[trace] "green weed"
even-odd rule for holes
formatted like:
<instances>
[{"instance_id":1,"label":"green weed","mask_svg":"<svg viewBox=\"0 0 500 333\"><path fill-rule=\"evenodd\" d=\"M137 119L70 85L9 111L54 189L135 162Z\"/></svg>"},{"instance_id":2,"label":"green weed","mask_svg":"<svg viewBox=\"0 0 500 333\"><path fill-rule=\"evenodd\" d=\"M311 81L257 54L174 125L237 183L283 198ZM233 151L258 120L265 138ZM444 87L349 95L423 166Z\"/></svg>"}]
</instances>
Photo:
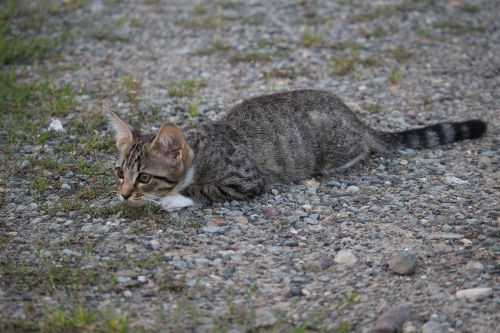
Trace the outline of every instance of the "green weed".
<instances>
[{"instance_id":1,"label":"green weed","mask_svg":"<svg viewBox=\"0 0 500 333\"><path fill-rule=\"evenodd\" d=\"M401 77L401 70L399 67L395 67L391 72L388 77L388 81L392 84L396 84L400 81Z\"/></svg>"},{"instance_id":2,"label":"green weed","mask_svg":"<svg viewBox=\"0 0 500 333\"><path fill-rule=\"evenodd\" d=\"M438 28L443 29L455 35L461 35L469 33L476 32L482 33L486 31L486 28L482 26L468 25L464 25L456 21L450 20L444 20L442 21L434 23L434 27Z\"/></svg>"},{"instance_id":3,"label":"green weed","mask_svg":"<svg viewBox=\"0 0 500 333\"><path fill-rule=\"evenodd\" d=\"M401 45L396 48L392 50L391 49L391 54L394 59L400 62L401 62L410 58L412 54L411 53L405 46Z\"/></svg>"},{"instance_id":4,"label":"green weed","mask_svg":"<svg viewBox=\"0 0 500 333\"><path fill-rule=\"evenodd\" d=\"M187 108L188 115L191 119L196 117L197 116L198 116L200 108L200 98L196 97L190 102Z\"/></svg>"},{"instance_id":5,"label":"green weed","mask_svg":"<svg viewBox=\"0 0 500 333\"><path fill-rule=\"evenodd\" d=\"M171 97L193 97L199 94L201 88L207 85L207 80L187 79L178 83L166 85L166 89Z\"/></svg>"},{"instance_id":6,"label":"green weed","mask_svg":"<svg viewBox=\"0 0 500 333\"><path fill-rule=\"evenodd\" d=\"M252 52L250 53L241 53L230 56L229 60L231 63L246 62L268 62L272 60L272 56L270 54L261 52Z\"/></svg>"},{"instance_id":7,"label":"green weed","mask_svg":"<svg viewBox=\"0 0 500 333\"><path fill-rule=\"evenodd\" d=\"M323 37L319 34L315 34L310 32L307 28L302 35L301 46L309 48L314 47L318 47L323 46L325 42L324 41Z\"/></svg>"}]
</instances>

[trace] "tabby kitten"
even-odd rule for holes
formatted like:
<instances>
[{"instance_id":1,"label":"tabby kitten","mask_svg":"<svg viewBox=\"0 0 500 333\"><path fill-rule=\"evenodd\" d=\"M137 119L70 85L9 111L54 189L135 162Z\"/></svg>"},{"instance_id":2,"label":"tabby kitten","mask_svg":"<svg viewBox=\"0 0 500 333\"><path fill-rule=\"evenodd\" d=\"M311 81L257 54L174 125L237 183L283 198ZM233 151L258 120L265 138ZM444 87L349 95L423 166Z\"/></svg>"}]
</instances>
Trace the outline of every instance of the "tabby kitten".
<instances>
[{"instance_id":1,"label":"tabby kitten","mask_svg":"<svg viewBox=\"0 0 500 333\"><path fill-rule=\"evenodd\" d=\"M116 167L116 174L119 179L118 195L121 200L134 205L141 205L149 201L158 203L168 210L190 206L195 202L207 204L219 201L247 199L262 193L274 185L287 183L318 175L327 175L333 171L348 168L365 158L372 152L384 152L405 148L425 148L466 139L480 138L486 131L486 125L481 119L454 123L442 123L427 127L392 133L377 131L363 124L349 108L336 96L328 92L311 90L300 90L252 98L235 106L220 120L199 126L183 135L177 126L171 123L163 124L156 135L145 135L135 131L115 114L111 112L111 120L116 133L116 144L120 154Z\"/></svg>"}]
</instances>

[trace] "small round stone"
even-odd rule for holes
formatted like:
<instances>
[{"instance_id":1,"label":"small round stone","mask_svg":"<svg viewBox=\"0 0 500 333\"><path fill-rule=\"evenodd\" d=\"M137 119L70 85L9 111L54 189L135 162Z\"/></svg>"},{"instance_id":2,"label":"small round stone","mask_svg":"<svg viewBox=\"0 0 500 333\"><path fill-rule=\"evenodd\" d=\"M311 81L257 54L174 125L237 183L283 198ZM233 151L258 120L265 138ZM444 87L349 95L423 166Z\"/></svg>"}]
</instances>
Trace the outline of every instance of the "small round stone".
<instances>
[{"instance_id":1,"label":"small round stone","mask_svg":"<svg viewBox=\"0 0 500 333\"><path fill-rule=\"evenodd\" d=\"M394 256L391 260L389 264L389 269L393 272L400 275L406 275L413 274L417 267L417 258L412 254L407 251L401 251Z\"/></svg>"}]
</instances>

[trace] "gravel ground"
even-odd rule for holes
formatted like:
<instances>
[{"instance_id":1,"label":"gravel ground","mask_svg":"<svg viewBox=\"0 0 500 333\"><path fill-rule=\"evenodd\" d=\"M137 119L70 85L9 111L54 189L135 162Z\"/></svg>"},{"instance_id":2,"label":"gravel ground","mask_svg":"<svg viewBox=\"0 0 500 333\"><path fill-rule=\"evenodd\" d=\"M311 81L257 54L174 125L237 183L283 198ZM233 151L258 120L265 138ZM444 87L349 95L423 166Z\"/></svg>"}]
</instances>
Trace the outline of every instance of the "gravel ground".
<instances>
[{"instance_id":1,"label":"gravel ground","mask_svg":"<svg viewBox=\"0 0 500 333\"><path fill-rule=\"evenodd\" d=\"M23 103L21 119L9 110L2 114L0 168L0 331L97 331L252 332L370 332L376 328L376 321L393 308L411 311L403 332L497 332L500 319L499 252L499 162L498 117L500 33L498 1L256 1L134 1L54 1L42 15L44 23L35 33L49 39L66 30L66 40L42 58L2 66L2 73L15 73L17 84L39 88L36 102ZM208 207L193 207L170 214L151 207L136 210L121 206L116 197L112 168L115 155L114 141L101 112L112 109L144 129L155 129L167 118L185 128L218 117L234 103L251 96L297 88L330 89L346 100L368 124L381 129L398 130L446 120L483 119L490 124L486 138L421 151L405 150L395 156L376 156L349 171L332 177L279 187L249 202L228 202ZM52 116L60 120L65 131L47 131ZM48 91L35 84L50 81Z\"/></svg>"}]
</instances>

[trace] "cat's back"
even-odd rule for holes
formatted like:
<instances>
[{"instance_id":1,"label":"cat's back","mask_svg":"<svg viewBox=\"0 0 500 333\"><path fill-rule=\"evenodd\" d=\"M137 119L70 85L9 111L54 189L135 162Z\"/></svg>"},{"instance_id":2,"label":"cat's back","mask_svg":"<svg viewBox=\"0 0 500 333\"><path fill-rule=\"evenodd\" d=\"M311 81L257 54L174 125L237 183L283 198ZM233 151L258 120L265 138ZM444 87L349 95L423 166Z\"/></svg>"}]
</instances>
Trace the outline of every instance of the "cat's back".
<instances>
[{"instance_id":1,"label":"cat's back","mask_svg":"<svg viewBox=\"0 0 500 333\"><path fill-rule=\"evenodd\" d=\"M249 98L234 106L220 121L224 123L236 124L247 119L255 120L270 121L273 119L279 118L281 122L304 120L304 115L309 112L316 110L332 110L346 107L336 95L326 91L316 90L296 90Z\"/></svg>"}]
</instances>

